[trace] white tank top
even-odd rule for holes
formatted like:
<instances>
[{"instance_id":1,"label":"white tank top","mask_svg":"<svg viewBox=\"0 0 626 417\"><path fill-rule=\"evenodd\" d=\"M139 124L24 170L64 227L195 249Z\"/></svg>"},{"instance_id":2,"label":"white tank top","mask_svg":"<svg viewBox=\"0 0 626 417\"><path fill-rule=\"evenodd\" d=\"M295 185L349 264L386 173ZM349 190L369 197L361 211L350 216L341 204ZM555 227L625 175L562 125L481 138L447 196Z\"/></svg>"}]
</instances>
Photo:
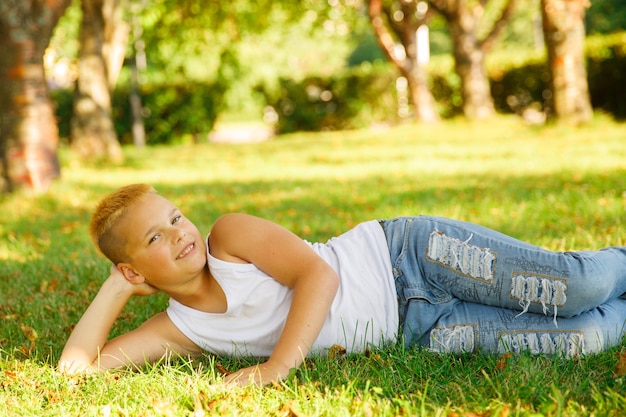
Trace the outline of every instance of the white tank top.
<instances>
[{"instance_id":1,"label":"white tank top","mask_svg":"<svg viewBox=\"0 0 626 417\"><path fill-rule=\"evenodd\" d=\"M398 328L398 304L389 253L384 233L377 221L369 221L360 225L338 237L333 238L324 244L319 243L309 244L337 273L340 279L339 288L319 336L311 348L311 352L324 354L327 349L336 344L345 348L350 352L363 352L368 345L380 346L383 342L396 340ZM283 329L292 299L292 290L272 278L252 264L241 264L222 261L207 254L209 269L225 293L228 307L224 314L207 313L190 308L170 298L167 313L175 326L200 347L215 354L269 357Z\"/></svg>"}]
</instances>

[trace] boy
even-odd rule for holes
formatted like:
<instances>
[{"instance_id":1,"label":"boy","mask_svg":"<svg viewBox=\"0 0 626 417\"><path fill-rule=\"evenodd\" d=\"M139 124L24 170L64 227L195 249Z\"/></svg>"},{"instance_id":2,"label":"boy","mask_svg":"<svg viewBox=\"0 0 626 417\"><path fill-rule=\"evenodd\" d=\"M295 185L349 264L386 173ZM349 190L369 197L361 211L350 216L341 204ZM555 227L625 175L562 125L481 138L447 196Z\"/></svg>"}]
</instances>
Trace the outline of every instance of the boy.
<instances>
[{"instance_id":1,"label":"boy","mask_svg":"<svg viewBox=\"0 0 626 417\"><path fill-rule=\"evenodd\" d=\"M402 337L407 345L425 345L436 351L528 351L571 355L599 351L620 342L626 317L626 301L618 297L626 291L626 248L609 248L602 251L570 253L550 252L476 225L432 217L401 218L364 223L325 244L310 244L272 222L243 214L227 214L215 221L207 240L174 205L147 185L139 184L122 187L104 199L95 211L89 229L96 246L114 264L106 281L68 339L59 361L60 368L69 372L151 363L168 354L197 355L206 350L218 354L267 356L267 361L226 376L226 382L264 384L282 379L311 352L321 352L337 343L352 351L362 351L369 345L377 346ZM152 295L160 290L170 295L170 306L130 332L107 342L112 324L132 295Z\"/></svg>"}]
</instances>

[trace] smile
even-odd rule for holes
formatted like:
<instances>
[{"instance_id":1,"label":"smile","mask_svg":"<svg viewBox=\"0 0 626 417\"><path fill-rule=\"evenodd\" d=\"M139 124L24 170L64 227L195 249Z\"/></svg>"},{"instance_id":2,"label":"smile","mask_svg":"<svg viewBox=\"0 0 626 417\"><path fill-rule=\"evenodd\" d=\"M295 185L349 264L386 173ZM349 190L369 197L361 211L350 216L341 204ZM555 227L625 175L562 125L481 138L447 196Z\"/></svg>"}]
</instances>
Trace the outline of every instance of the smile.
<instances>
[{"instance_id":1,"label":"smile","mask_svg":"<svg viewBox=\"0 0 626 417\"><path fill-rule=\"evenodd\" d=\"M177 256L177 259L180 259L184 257L192 251L195 247L195 243L193 243L189 245Z\"/></svg>"}]
</instances>

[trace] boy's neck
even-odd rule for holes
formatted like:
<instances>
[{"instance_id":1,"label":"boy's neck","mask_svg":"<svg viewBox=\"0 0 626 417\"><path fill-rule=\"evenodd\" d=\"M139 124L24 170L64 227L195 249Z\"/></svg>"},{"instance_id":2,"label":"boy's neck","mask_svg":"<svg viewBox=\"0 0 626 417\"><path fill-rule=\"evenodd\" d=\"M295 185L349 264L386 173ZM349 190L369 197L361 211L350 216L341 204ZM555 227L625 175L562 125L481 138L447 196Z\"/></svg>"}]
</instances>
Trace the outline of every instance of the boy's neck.
<instances>
[{"instance_id":1,"label":"boy's neck","mask_svg":"<svg viewBox=\"0 0 626 417\"><path fill-rule=\"evenodd\" d=\"M176 294L172 293L168 294L182 304L199 311L217 314L221 314L226 312L228 305L225 294L218 282L210 273L206 267L200 279L197 280L197 285L188 289L183 293Z\"/></svg>"}]
</instances>

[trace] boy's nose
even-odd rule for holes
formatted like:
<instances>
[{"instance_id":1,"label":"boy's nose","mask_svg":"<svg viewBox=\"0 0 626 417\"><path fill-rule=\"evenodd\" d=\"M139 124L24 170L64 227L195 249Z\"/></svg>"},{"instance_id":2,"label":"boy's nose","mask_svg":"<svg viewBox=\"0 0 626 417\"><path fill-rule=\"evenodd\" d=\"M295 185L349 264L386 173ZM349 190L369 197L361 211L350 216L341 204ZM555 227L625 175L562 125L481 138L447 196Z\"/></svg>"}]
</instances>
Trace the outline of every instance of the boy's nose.
<instances>
[{"instance_id":1,"label":"boy's nose","mask_svg":"<svg viewBox=\"0 0 626 417\"><path fill-rule=\"evenodd\" d=\"M181 240L186 236L186 232L184 230L180 229L176 229L173 234L173 236L176 242L180 241Z\"/></svg>"}]
</instances>

